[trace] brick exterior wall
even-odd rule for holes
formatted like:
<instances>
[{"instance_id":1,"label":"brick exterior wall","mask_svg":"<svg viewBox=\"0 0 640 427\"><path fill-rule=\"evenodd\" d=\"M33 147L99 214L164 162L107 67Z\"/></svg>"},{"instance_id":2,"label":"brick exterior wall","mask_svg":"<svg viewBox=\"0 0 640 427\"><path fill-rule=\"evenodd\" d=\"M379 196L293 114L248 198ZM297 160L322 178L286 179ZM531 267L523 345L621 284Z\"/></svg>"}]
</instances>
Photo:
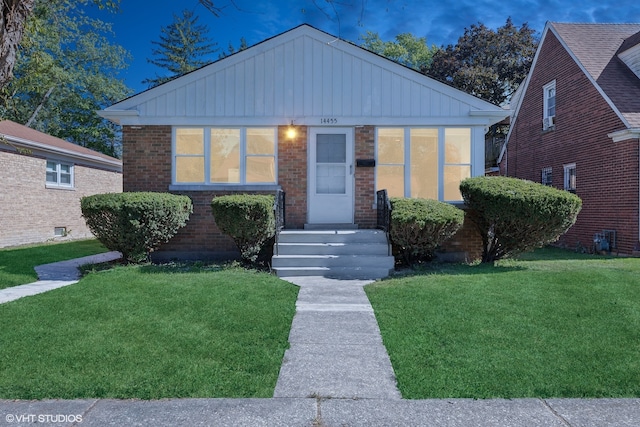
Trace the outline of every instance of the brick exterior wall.
<instances>
[{"instance_id":1,"label":"brick exterior wall","mask_svg":"<svg viewBox=\"0 0 640 427\"><path fill-rule=\"evenodd\" d=\"M541 170L545 167L552 167L553 187L564 189L564 164L576 163L576 193L583 201L583 208L575 225L560 239L559 244L571 248L581 247L592 248L594 234L606 229L617 230L619 253L630 254L638 239L639 205L639 143L637 139L614 143L606 134L626 128L624 124L572 59L553 34L549 31L542 47L508 144L506 162L501 165L503 172L510 176L541 182ZM543 99L543 86L556 79L556 105L555 130L542 131Z\"/></svg>"},{"instance_id":2,"label":"brick exterior wall","mask_svg":"<svg viewBox=\"0 0 640 427\"><path fill-rule=\"evenodd\" d=\"M149 191L168 192L171 184L171 126L124 126L123 134L124 191ZM174 238L159 250L169 257L171 253L189 257L209 257L219 255L230 256L238 251L231 239L219 231L211 214L210 203L214 197L231 193L227 191L172 191L172 193L187 195L193 200L194 210L186 227L180 230ZM296 137L292 139L286 135L289 126L279 126L278 131L278 183L286 194L286 228L302 228L307 220L308 154L308 127L295 125ZM361 228L372 228L376 227L375 192L375 167L355 167L355 222ZM477 241L479 237L470 226L465 226L443 249L447 252L466 252L468 260L479 256ZM375 155L375 126L360 126L355 128L355 159L373 159Z\"/></svg>"},{"instance_id":3,"label":"brick exterior wall","mask_svg":"<svg viewBox=\"0 0 640 427\"><path fill-rule=\"evenodd\" d=\"M278 130L278 182L285 193L285 202L286 228L303 228L306 221L307 209L307 191L308 171L307 166L308 152L307 148L308 130L306 126L295 126L296 138L290 139L286 134L289 126L281 126Z\"/></svg>"},{"instance_id":4,"label":"brick exterior wall","mask_svg":"<svg viewBox=\"0 0 640 427\"><path fill-rule=\"evenodd\" d=\"M470 262L481 259L483 246L481 236L477 230L475 224L465 216L465 220L462 226L454 236L442 244L438 251L439 258L445 261L459 261ZM466 212L466 207L462 205L461 209Z\"/></svg>"},{"instance_id":5,"label":"brick exterior wall","mask_svg":"<svg viewBox=\"0 0 640 427\"><path fill-rule=\"evenodd\" d=\"M377 220L376 211L373 207L375 202L375 167L355 167L355 222L361 228L375 228ZM375 159L375 126L360 126L355 128L355 160L360 159Z\"/></svg>"},{"instance_id":6,"label":"brick exterior wall","mask_svg":"<svg viewBox=\"0 0 640 427\"><path fill-rule=\"evenodd\" d=\"M46 188L46 158L5 151L0 151L0 179L4 185L0 197L0 247L4 247L55 240L79 239L93 237L81 215L80 199L85 196L102 193L122 191L122 174L81 165L76 163L74 167L74 189ZM68 234L65 238L55 237L54 227L66 227Z\"/></svg>"}]
</instances>

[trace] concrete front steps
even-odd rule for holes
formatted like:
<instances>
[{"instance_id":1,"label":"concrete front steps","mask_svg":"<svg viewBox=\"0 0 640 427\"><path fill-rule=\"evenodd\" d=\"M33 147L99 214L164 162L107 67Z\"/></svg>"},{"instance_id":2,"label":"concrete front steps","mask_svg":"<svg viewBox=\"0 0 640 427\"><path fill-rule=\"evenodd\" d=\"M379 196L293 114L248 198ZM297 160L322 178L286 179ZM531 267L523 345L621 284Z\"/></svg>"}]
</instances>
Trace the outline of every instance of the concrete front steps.
<instances>
[{"instance_id":1,"label":"concrete front steps","mask_svg":"<svg viewBox=\"0 0 640 427\"><path fill-rule=\"evenodd\" d=\"M279 277L312 276L320 276L347 279L378 279L387 277L394 267L394 259L390 254L390 250L385 233L381 230L353 229L332 229L330 230L285 230L280 233L277 246L274 250L274 256L272 260L272 267Z\"/></svg>"}]
</instances>

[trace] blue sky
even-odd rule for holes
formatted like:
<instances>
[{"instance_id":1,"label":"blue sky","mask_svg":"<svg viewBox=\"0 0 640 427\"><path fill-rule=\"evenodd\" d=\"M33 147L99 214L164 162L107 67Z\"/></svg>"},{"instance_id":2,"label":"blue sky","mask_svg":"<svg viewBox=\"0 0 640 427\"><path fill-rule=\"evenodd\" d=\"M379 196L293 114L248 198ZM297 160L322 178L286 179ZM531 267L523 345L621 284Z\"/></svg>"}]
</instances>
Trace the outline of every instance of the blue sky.
<instances>
[{"instance_id":1,"label":"blue sky","mask_svg":"<svg viewBox=\"0 0 640 427\"><path fill-rule=\"evenodd\" d=\"M151 57L152 40L158 40L161 28L173 22L173 14L180 14L185 9L193 10L210 29L209 37L225 50L230 42L237 47L242 36L252 45L304 23L358 44L358 37L367 31L378 32L383 40L390 40L400 33L409 32L419 37L426 37L428 44L443 45L455 43L466 27L481 22L493 29L503 25L509 16L518 27L524 22L540 33L543 29L546 21L569 22L596 22L601 23L640 22L640 0L510 0L506 1L486 0L459 0L455 1L425 0L335 0L335 12L328 0L214 0L215 5L225 6L221 17L216 17L196 0L121 0L120 13L99 14L102 20L112 23L115 34L114 42L121 45L131 53L130 67L120 75L136 93L147 88L140 81L163 72L147 62L146 58Z\"/></svg>"}]
</instances>

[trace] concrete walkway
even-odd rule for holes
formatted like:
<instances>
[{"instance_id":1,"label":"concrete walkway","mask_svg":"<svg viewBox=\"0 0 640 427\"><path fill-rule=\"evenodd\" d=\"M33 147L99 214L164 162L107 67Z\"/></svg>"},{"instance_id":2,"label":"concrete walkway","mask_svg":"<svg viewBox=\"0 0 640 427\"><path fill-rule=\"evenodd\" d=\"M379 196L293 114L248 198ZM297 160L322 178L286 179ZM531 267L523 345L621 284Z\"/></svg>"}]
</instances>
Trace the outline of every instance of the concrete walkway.
<instances>
[{"instance_id":1,"label":"concrete walkway","mask_svg":"<svg viewBox=\"0 0 640 427\"><path fill-rule=\"evenodd\" d=\"M456 399L402 400L397 389L394 374L369 302L363 291L364 281L345 281L308 277L290 279L301 287L290 335L290 349L286 351L273 399L171 399L150 401L101 399L22 401L0 400L0 426L148 426L166 427L183 426L257 427L286 426L325 427L361 426L518 427L637 427L640 423L640 399L492 399L488 400ZM77 266L91 262L102 262L100 258L89 257L64 264L46 267L42 273L52 281L70 284L77 282L77 276L69 276ZM26 291L24 296L45 291L41 287L39 292Z\"/></svg>"},{"instance_id":2,"label":"concrete walkway","mask_svg":"<svg viewBox=\"0 0 640 427\"><path fill-rule=\"evenodd\" d=\"M290 348L286 351L273 397L302 398L308 397L329 398L400 400L401 396L396 386L396 379L387 353L382 341L373 310L362 287L372 281L331 279L320 277L290 277L284 279L300 286L296 309L289 338Z\"/></svg>"},{"instance_id":3,"label":"concrete walkway","mask_svg":"<svg viewBox=\"0 0 640 427\"><path fill-rule=\"evenodd\" d=\"M38 281L28 284L7 288L0 290L0 304L12 301L24 297L34 295L62 287L77 283L80 278L80 273L78 267L88 264L93 264L111 261L121 258L120 252L108 252L100 254L70 260L37 266L36 265L35 270L38 276Z\"/></svg>"}]
</instances>

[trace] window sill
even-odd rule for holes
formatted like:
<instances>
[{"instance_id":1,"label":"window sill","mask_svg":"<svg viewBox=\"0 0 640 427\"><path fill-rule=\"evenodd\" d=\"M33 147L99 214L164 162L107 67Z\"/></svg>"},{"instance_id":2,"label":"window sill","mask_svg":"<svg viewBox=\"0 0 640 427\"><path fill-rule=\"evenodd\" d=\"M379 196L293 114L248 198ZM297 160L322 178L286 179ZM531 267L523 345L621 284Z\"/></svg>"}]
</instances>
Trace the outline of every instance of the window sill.
<instances>
[{"instance_id":1,"label":"window sill","mask_svg":"<svg viewBox=\"0 0 640 427\"><path fill-rule=\"evenodd\" d=\"M47 189L65 190L70 191L75 191L75 187L71 186L64 186L52 184L46 184L45 187Z\"/></svg>"},{"instance_id":2,"label":"window sill","mask_svg":"<svg viewBox=\"0 0 640 427\"><path fill-rule=\"evenodd\" d=\"M169 191L222 191L237 192L260 191L276 191L282 188L277 184L247 184L243 185L239 184L211 184L207 185L203 184L173 184L169 186Z\"/></svg>"}]
</instances>

